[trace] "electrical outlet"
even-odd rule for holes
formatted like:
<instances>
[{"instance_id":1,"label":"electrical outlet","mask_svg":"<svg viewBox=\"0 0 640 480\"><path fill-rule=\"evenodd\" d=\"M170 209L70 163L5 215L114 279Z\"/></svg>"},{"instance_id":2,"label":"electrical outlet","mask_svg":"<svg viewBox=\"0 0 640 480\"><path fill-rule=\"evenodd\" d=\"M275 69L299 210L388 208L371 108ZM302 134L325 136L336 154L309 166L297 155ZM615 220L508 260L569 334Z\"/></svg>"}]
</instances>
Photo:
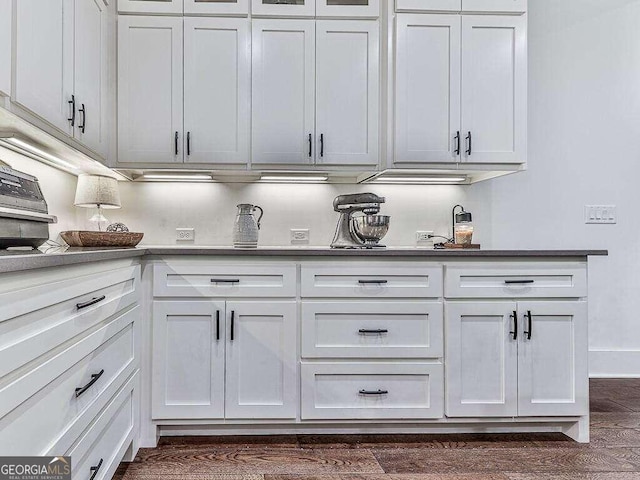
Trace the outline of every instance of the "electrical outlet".
<instances>
[{"instance_id":1,"label":"electrical outlet","mask_svg":"<svg viewBox=\"0 0 640 480\"><path fill-rule=\"evenodd\" d=\"M179 241L194 241L195 239L195 229L193 228L176 228L176 240Z\"/></svg>"},{"instance_id":2,"label":"electrical outlet","mask_svg":"<svg viewBox=\"0 0 640 480\"><path fill-rule=\"evenodd\" d=\"M430 238L431 235L433 235L433 231L417 231L416 234L416 244L419 246L433 246L434 244L433 238Z\"/></svg>"},{"instance_id":3,"label":"electrical outlet","mask_svg":"<svg viewBox=\"0 0 640 480\"><path fill-rule=\"evenodd\" d=\"M615 205L587 205L585 208L585 224L617 224L617 209Z\"/></svg>"},{"instance_id":4,"label":"electrical outlet","mask_svg":"<svg viewBox=\"0 0 640 480\"><path fill-rule=\"evenodd\" d=\"M290 229L291 240L291 244L294 245L309 244L309 229Z\"/></svg>"}]
</instances>

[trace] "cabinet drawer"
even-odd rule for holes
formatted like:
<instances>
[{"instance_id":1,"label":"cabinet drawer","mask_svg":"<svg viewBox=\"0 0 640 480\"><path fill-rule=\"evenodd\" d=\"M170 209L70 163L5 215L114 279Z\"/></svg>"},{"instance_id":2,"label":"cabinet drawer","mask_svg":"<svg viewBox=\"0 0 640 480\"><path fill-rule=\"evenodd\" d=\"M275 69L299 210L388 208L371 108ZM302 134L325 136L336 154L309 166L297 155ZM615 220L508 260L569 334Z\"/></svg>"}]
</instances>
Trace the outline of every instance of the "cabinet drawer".
<instances>
[{"instance_id":1,"label":"cabinet drawer","mask_svg":"<svg viewBox=\"0 0 640 480\"><path fill-rule=\"evenodd\" d=\"M133 439L137 423L138 385L138 374L136 373L109 403L90 427L68 453L72 459L72 478L93 478L94 480L111 479L129 445ZM94 472L92 468L97 470L95 477L91 477Z\"/></svg>"},{"instance_id":2,"label":"cabinet drawer","mask_svg":"<svg viewBox=\"0 0 640 480\"><path fill-rule=\"evenodd\" d=\"M0 311L0 378L102 322L138 301L139 289L140 267L134 266L49 284L36 286L2 294L0 294L0 303L3 307Z\"/></svg>"},{"instance_id":3,"label":"cabinet drawer","mask_svg":"<svg viewBox=\"0 0 640 480\"><path fill-rule=\"evenodd\" d=\"M301 297L354 298L436 298L442 296L442 268L438 266L424 266L416 263L406 264L395 263L391 264L370 264L363 266L346 265L342 266L316 265L303 265L301 272Z\"/></svg>"},{"instance_id":4,"label":"cabinet drawer","mask_svg":"<svg viewBox=\"0 0 640 480\"><path fill-rule=\"evenodd\" d=\"M399 364L377 363L322 363L322 364L302 364L302 411L301 416L302 420L321 419L425 419L441 418L443 414L444 393L443 382L443 366L439 363L411 363Z\"/></svg>"},{"instance_id":5,"label":"cabinet drawer","mask_svg":"<svg viewBox=\"0 0 640 480\"><path fill-rule=\"evenodd\" d=\"M182 266L155 265L154 270L154 297L224 297L228 298L241 297L296 297L296 265L250 266L226 265L212 266Z\"/></svg>"},{"instance_id":6,"label":"cabinet drawer","mask_svg":"<svg viewBox=\"0 0 640 480\"><path fill-rule=\"evenodd\" d=\"M443 355L443 305L439 302L303 302L302 307L302 357L311 358L437 358Z\"/></svg>"},{"instance_id":7,"label":"cabinet drawer","mask_svg":"<svg viewBox=\"0 0 640 480\"><path fill-rule=\"evenodd\" d=\"M122 316L96 331L82 341L37 367L0 390L0 442L3 446L3 455L42 455L54 449L54 454L59 455L65 452L92 420L98 411L97 404L102 407L135 369L136 342L139 336L137 330L139 323L135 321L140 307L136 307ZM76 389L86 387L82 393Z\"/></svg>"},{"instance_id":8,"label":"cabinet drawer","mask_svg":"<svg viewBox=\"0 0 640 480\"><path fill-rule=\"evenodd\" d=\"M445 297L450 298L577 298L587 296L587 274L586 265L567 265L563 266L539 264L525 265L508 265L498 266L485 264L482 265L447 266L445 277Z\"/></svg>"}]
</instances>

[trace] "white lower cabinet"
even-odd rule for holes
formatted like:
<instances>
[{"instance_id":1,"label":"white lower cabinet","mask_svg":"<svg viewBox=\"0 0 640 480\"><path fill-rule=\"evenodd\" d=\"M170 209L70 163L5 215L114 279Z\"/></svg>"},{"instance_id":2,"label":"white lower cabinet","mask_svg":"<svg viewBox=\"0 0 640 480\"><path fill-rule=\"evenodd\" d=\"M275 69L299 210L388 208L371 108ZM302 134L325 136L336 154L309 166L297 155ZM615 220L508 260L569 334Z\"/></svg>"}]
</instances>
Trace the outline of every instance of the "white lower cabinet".
<instances>
[{"instance_id":1,"label":"white lower cabinet","mask_svg":"<svg viewBox=\"0 0 640 480\"><path fill-rule=\"evenodd\" d=\"M232 302L199 300L195 301L158 301L154 302L153 335L153 396L152 414L154 419L295 418L297 411L297 319L295 302Z\"/></svg>"},{"instance_id":2,"label":"white lower cabinet","mask_svg":"<svg viewBox=\"0 0 640 480\"><path fill-rule=\"evenodd\" d=\"M302 363L302 420L359 419L428 419L441 418L443 414L443 367L441 363Z\"/></svg>"},{"instance_id":3,"label":"white lower cabinet","mask_svg":"<svg viewBox=\"0 0 640 480\"><path fill-rule=\"evenodd\" d=\"M446 415L450 417L574 416L588 414L587 332L586 302L547 301L527 302L504 301L492 302L474 301L470 302L449 302L445 304Z\"/></svg>"}]
</instances>

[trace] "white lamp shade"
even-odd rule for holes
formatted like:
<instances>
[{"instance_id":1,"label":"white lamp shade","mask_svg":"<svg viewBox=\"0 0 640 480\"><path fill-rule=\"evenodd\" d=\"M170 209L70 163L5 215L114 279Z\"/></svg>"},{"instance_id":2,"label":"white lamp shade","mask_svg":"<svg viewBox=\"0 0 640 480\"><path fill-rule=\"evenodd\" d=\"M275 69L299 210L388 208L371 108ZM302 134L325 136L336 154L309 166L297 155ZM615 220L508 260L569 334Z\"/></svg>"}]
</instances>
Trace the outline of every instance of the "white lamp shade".
<instances>
[{"instance_id":1,"label":"white lamp shade","mask_svg":"<svg viewBox=\"0 0 640 480\"><path fill-rule=\"evenodd\" d=\"M107 209L116 209L121 207L118 183L116 179L105 176L83 174L78 177L74 206L93 208L99 207Z\"/></svg>"}]
</instances>

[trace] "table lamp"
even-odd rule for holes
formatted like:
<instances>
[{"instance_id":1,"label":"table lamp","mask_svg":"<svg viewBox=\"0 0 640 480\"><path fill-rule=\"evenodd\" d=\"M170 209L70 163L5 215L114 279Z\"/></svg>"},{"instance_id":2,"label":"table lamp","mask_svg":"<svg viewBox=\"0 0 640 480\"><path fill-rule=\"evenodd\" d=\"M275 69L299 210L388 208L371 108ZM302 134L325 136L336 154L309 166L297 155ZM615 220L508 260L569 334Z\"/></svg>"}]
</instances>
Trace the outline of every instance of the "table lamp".
<instances>
[{"instance_id":1,"label":"table lamp","mask_svg":"<svg viewBox=\"0 0 640 480\"><path fill-rule=\"evenodd\" d=\"M74 205L79 207L90 208L97 208L97 213L91 217L90 221L98 223L98 231L102 231L101 226L102 222L108 223L107 218L102 214L102 209L116 209L121 208L120 198L117 180L111 177L96 175L83 174L78 177L76 193Z\"/></svg>"}]
</instances>

